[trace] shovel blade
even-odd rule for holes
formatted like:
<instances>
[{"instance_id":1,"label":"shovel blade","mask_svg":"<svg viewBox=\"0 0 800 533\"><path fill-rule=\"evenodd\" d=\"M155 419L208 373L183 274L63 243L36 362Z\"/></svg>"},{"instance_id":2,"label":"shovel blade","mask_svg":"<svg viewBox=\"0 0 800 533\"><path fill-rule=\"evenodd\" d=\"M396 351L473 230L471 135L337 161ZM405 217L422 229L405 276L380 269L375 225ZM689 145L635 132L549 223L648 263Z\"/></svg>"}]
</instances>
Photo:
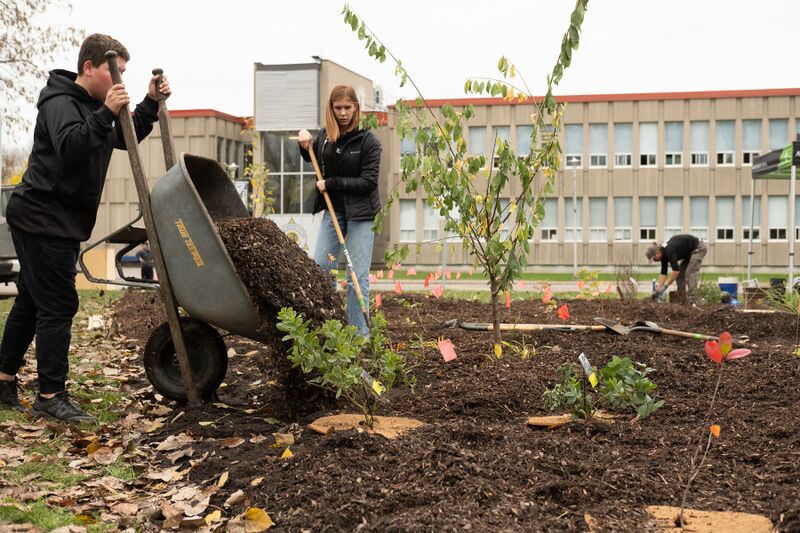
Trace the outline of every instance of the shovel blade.
<instances>
[{"instance_id":1,"label":"shovel blade","mask_svg":"<svg viewBox=\"0 0 800 533\"><path fill-rule=\"evenodd\" d=\"M621 335L626 335L630 332L629 328L621 324L608 319L600 318L594 318L595 322L604 326L609 330Z\"/></svg>"}]
</instances>

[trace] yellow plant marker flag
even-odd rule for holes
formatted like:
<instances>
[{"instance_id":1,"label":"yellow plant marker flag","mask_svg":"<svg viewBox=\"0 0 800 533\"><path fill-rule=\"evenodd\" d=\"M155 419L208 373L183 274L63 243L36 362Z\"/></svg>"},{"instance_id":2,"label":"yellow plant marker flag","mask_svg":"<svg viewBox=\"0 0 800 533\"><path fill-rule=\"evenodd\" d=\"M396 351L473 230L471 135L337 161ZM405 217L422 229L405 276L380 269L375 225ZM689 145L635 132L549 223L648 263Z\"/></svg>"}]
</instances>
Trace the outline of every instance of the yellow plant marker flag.
<instances>
[{"instance_id":1,"label":"yellow plant marker flag","mask_svg":"<svg viewBox=\"0 0 800 533\"><path fill-rule=\"evenodd\" d=\"M501 358L503 352L502 345L498 343L494 344L494 353L496 358Z\"/></svg>"},{"instance_id":2,"label":"yellow plant marker flag","mask_svg":"<svg viewBox=\"0 0 800 533\"><path fill-rule=\"evenodd\" d=\"M282 454L280 458L281 460L286 459L292 458L294 454L293 453L290 449L290 447L287 447Z\"/></svg>"},{"instance_id":3,"label":"yellow plant marker flag","mask_svg":"<svg viewBox=\"0 0 800 533\"><path fill-rule=\"evenodd\" d=\"M373 380L372 384L372 388L377 395L381 395L384 391L385 389L381 383L377 380Z\"/></svg>"},{"instance_id":4,"label":"yellow plant marker flag","mask_svg":"<svg viewBox=\"0 0 800 533\"><path fill-rule=\"evenodd\" d=\"M596 373L592 372L588 377L588 379L593 388L597 386L598 382L598 379Z\"/></svg>"}]
</instances>

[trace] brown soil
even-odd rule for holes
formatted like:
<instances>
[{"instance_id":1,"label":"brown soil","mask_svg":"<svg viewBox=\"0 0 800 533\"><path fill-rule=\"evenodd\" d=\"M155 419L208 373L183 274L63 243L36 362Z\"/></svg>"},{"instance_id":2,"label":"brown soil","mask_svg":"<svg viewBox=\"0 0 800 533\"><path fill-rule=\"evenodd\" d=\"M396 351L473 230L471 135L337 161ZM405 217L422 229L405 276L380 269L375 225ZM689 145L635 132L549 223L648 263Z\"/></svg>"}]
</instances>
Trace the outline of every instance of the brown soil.
<instances>
[{"instance_id":1,"label":"brown soil","mask_svg":"<svg viewBox=\"0 0 800 533\"><path fill-rule=\"evenodd\" d=\"M274 404L275 377L259 365L267 348L245 339L226 339L238 354L231 359L226 387L219 391L220 400L230 408L212 404L188 411L151 437L154 442L185 431L206 440L194 444L196 457L212 453L188 474L189 482L206 483L228 470L231 479L210 502L220 506L238 488L245 491L248 501L228 511L233 515L249 504L267 509L281 531L326 530L408 531L457 529L546 531L587 530L586 512L606 531L644 531L656 526L645 508L650 505L678 505L716 376L716 366L706 358L701 341L641 332L620 336L606 332L537 332L504 336L508 342L524 344L536 354L524 361L507 348L503 359L493 362L491 333L442 327L445 320L490 321L489 305L408 294L384 297L383 308L393 340L406 343L405 352L419 381L415 391L391 390L383 415L415 417L426 425L393 441L366 432L346 431L322 436L302 426L265 418L282 416ZM764 515L781 531L800 531L800 358L793 354L798 338L798 319L791 314L743 315L723 306L697 309L639 301L600 300L569 302L570 324L590 324L596 315L624 323L649 319L665 327L715 335L724 330L751 338L753 354L726 367L713 420L723 428L694 484L687 504L694 509L746 512ZM666 401L665 407L641 422L628 415L611 423L602 420L576 421L554 430L527 427L528 417L549 414L542 406L542 393L556 382L558 366L583 352L596 367L605 364L613 355L626 356L656 369L657 397ZM514 302L511 309L502 311L504 322L561 323L555 312L536 301ZM275 431L295 433L294 458L279 460L282 449L269 447ZM452 339L459 358L446 364L436 349L419 344L442 337ZM215 440L238 435L249 440L234 450L222 447ZM257 445L249 442L251 433L270 437ZM249 482L261 476L265 481L255 489ZM301 422L306 423L329 410L308 415Z\"/></svg>"}]
</instances>

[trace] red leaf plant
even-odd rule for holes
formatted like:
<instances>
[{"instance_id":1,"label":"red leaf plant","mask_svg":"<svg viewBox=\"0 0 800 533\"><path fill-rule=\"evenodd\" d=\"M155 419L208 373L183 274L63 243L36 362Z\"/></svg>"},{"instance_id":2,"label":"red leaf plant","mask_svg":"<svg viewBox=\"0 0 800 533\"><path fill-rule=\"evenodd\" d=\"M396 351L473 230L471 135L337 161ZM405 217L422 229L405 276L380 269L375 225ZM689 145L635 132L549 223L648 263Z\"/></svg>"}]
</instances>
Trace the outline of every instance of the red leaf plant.
<instances>
[{"instance_id":1,"label":"red leaf plant","mask_svg":"<svg viewBox=\"0 0 800 533\"><path fill-rule=\"evenodd\" d=\"M680 513L676 521L676 525L683 528L685 524L684 511L686 500L692 483L705 462L713 437L718 436L720 430L718 425L707 426L708 421L711 416L726 362L745 357L751 353L751 349L740 348L734 350L732 336L728 331L721 333L718 340L710 340L705 343L705 352L709 359L719 365L718 378L713 392L708 410L703 420L701 433L695 453L691 460L691 465L694 469L686 484L682 497ZM703 439L707 439L704 452L700 463L695 466L698 455L703 448Z\"/></svg>"}]
</instances>

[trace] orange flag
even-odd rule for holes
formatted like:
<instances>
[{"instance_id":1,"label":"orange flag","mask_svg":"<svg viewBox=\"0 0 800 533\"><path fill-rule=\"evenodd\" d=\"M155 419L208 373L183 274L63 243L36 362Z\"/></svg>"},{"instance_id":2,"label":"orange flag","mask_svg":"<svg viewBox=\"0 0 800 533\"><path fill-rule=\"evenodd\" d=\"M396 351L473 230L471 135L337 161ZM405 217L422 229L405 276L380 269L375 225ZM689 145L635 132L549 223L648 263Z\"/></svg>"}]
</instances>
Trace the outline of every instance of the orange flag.
<instances>
[{"instance_id":1,"label":"orange flag","mask_svg":"<svg viewBox=\"0 0 800 533\"><path fill-rule=\"evenodd\" d=\"M550 302L550 301L553 297L553 293L551 289L547 287L544 292L542 300L542 303L546 304Z\"/></svg>"},{"instance_id":2,"label":"orange flag","mask_svg":"<svg viewBox=\"0 0 800 533\"><path fill-rule=\"evenodd\" d=\"M375 304L376 308L379 309L381 308L382 304L382 295L381 293L377 293L376 295Z\"/></svg>"},{"instance_id":3,"label":"orange flag","mask_svg":"<svg viewBox=\"0 0 800 533\"><path fill-rule=\"evenodd\" d=\"M432 295L436 298L440 298L443 294L443 289L442 285L435 285L431 290Z\"/></svg>"},{"instance_id":4,"label":"orange flag","mask_svg":"<svg viewBox=\"0 0 800 533\"><path fill-rule=\"evenodd\" d=\"M399 281L398 280L395 284L394 289L395 293L400 294L402 294L402 289L401 285Z\"/></svg>"},{"instance_id":5,"label":"orange flag","mask_svg":"<svg viewBox=\"0 0 800 533\"><path fill-rule=\"evenodd\" d=\"M570 316L570 314L568 310L567 304L563 304L558 310L558 316L564 321L566 321Z\"/></svg>"},{"instance_id":6,"label":"orange flag","mask_svg":"<svg viewBox=\"0 0 800 533\"><path fill-rule=\"evenodd\" d=\"M508 309L511 307L510 291L506 290L508 291L505 291L505 308Z\"/></svg>"}]
</instances>

